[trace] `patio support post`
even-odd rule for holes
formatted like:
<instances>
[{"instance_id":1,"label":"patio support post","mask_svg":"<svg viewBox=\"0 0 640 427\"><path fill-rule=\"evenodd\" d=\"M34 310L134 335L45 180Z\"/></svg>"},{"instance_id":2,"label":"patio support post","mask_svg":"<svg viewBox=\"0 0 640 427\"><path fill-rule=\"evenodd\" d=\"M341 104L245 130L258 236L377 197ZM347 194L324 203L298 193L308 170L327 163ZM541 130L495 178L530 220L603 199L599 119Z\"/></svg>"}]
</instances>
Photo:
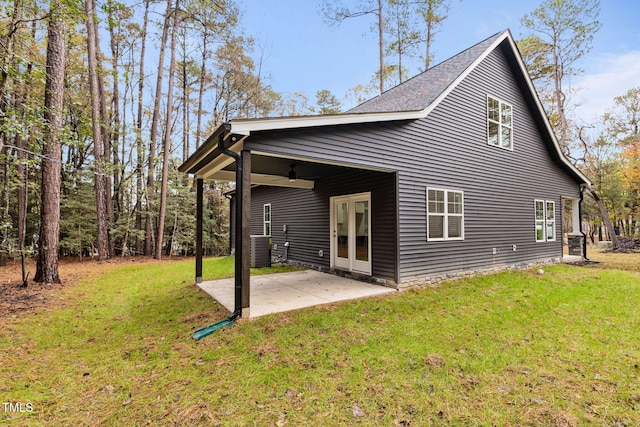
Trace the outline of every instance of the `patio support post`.
<instances>
[{"instance_id":1,"label":"patio support post","mask_svg":"<svg viewBox=\"0 0 640 427\"><path fill-rule=\"evenodd\" d=\"M196 269L195 273L196 277L196 283L202 283L202 273L203 243L203 179L199 178L196 178L196 245L195 249L196 261Z\"/></svg>"},{"instance_id":2,"label":"patio support post","mask_svg":"<svg viewBox=\"0 0 640 427\"><path fill-rule=\"evenodd\" d=\"M239 254L236 251L236 259L240 258L241 262L240 274L241 290L241 304L242 316L249 316L250 298L250 219L251 197L251 154L250 150L242 150L241 154L242 170L242 177L241 194L237 195L242 199L241 234L243 253Z\"/></svg>"}]
</instances>

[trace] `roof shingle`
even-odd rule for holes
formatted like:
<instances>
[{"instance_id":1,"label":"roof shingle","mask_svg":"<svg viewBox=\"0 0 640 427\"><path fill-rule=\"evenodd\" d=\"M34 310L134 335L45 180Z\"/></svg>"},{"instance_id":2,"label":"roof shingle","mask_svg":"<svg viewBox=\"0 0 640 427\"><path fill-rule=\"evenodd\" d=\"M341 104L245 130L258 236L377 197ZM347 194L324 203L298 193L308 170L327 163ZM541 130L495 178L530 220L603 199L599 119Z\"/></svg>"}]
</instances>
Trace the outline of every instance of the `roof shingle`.
<instances>
[{"instance_id":1,"label":"roof shingle","mask_svg":"<svg viewBox=\"0 0 640 427\"><path fill-rule=\"evenodd\" d=\"M416 111L426 109L444 91L480 56L505 32L500 32L427 70L371 99L370 99L346 112L349 113L368 113L387 112Z\"/></svg>"}]
</instances>

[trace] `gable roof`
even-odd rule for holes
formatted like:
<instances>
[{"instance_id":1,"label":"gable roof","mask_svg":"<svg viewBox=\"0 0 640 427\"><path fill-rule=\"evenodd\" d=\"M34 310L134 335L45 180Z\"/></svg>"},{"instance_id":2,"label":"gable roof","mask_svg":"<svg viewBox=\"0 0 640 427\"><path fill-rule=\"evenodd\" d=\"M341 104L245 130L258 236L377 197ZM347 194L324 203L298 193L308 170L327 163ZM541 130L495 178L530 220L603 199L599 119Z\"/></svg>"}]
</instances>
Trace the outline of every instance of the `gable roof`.
<instances>
[{"instance_id":1,"label":"gable roof","mask_svg":"<svg viewBox=\"0 0 640 427\"><path fill-rule=\"evenodd\" d=\"M493 44L504 36L504 32L495 34L481 42L421 73L411 78L375 97L364 102L348 111L346 113L365 113L422 110L427 108L479 58L486 52L491 50Z\"/></svg>"},{"instance_id":2,"label":"gable roof","mask_svg":"<svg viewBox=\"0 0 640 427\"><path fill-rule=\"evenodd\" d=\"M525 94L534 104L532 112L545 131L547 141L552 148L552 154L580 182L590 186L590 180L570 162L564 155L524 64L514 40L509 29L488 38L424 72L342 114L251 119L235 119L221 125L213 133L178 169L182 172L196 173L216 149L218 138L222 135L226 136L235 135L246 137L253 132L287 129L293 129L402 120L414 120L424 118L469 74L492 52L501 45L506 48L515 64L516 79L523 83L526 88ZM241 147L241 140L232 149Z\"/></svg>"}]
</instances>

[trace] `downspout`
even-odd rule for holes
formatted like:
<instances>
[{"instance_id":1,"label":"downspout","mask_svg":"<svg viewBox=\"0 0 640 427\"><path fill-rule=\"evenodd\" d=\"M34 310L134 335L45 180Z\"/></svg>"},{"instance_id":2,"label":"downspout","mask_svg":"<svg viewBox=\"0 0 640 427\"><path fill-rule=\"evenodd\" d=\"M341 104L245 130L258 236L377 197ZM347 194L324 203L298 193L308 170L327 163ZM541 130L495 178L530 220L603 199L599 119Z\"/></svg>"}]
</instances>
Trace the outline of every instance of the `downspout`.
<instances>
[{"instance_id":1,"label":"downspout","mask_svg":"<svg viewBox=\"0 0 640 427\"><path fill-rule=\"evenodd\" d=\"M241 317L242 311L242 284L240 275L238 273L242 267L243 246L242 231L242 220L243 204L242 197L236 197L236 203L235 207L236 211L235 232L235 254L234 265L235 271L234 304L234 311L227 319L232 320ZM234 159L236 164L236 195L243 195L243 167L240 155L224 147L224 134L220 134L217 147L224 154Z\"/></svg>"},{"instance_id":2,"label":"downspout","mask_svg":"<svg viewBox=\"0 0 640 427\"><path fill-rule=\"evenodd\" d=\"M224 197L229 201L229 218L231 219L233 209L232 204L233 196L224 193ZM228 245L229 243L229 254L231 254L232 253L233 241L231 230L231 222L230 220L229 240Z\"/></svg>"},{"instance_id":3,"label":"downspout","mask_svg":"<svg viewBox=\"0 0 640 427\"><path fill-rule=\"evenodd\" d=\"M584 196L584 192L586 188L585 184L580 186L580 198L578 206L578 211L579 211L578 215L580 220L578 226L578 231L582 237L583 247L582 249L583 253L583 259L587 262L591 262L587 257L587 239L585 234L582 229L582 208Z\"/></svg>"}]
</instances>

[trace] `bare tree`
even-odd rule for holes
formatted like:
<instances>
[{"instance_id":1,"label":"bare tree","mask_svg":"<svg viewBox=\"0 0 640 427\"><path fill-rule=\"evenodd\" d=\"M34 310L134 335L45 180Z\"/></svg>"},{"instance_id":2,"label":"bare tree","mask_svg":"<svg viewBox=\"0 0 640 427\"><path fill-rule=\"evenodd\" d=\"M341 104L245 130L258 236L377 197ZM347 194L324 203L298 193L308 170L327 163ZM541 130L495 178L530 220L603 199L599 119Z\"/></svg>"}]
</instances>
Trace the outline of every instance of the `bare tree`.
<instances>
[{"instance_id":1,"label":"bare tree","mask_svg":"<svg viewBox=\"0 0 640 427\"><path fill-rule=\"evenodd\" d=\"M97 242L99 259L104 260L110 258L108 225L107 224L107 194L110 190L107 186L104 157L108 155L104 150L104 130L101 109L101 95L99 86L97 65L98 59L96 32L95 0L86 0L85 5L87 33L87 44L92 125L94 152L94 186L96 197L96 205L98 236Z\"/></svg>"},{"instance_id":2,"label":"bare tree","mask_svg":"<svg viewBox=\"0 0 640 427\"><path fill-rule=\"evenodd\" d=\"M42 172L41 204L40 230L38 259L34 280L38 282L53 283L60 283L58 268L58 256L60 213L61 172L61 148L62 122L66 57L66 26L62 12L62 3L58 0L52 0L50 6L50 16L48 26L48 32L45 91L44 98L44 117L45 125L41 168Z\"/></svg>"},{"instance_id":3,"label":"bare tree","mask_svg":"<svg viewBox=\"0 0 640 427\"><path fill-rule=\"evenodd\" d=\"M358 7L354 8L350 8L342 5L338 0L334 1L330 0L324 0L322 7L323 14L327 22L332 25L339 25L346 20L351 18L355 18L368 15L374 15L377 19L376 27L378 35L379 61L379 85L380 93L384 92L385 66L384 43L384 28L383 5L383 0L368 0Z\"/></svg>"},{"instance_id":4,"label":"bare tree","mask_svg":"<svg viewBox=\"0 0 640 427\"><path fill-rule=\"evenodd\" d=\"M156 84L155 98L151 126L148 159L148 166L146 196L146 209L147 213L146 217L145 234L145 255L151 255L153 251L153 245L154 237L157 241L157 236L155 236L153 224L153 212L155 155L160 114L160 107L162 96L162 87L164 72L164 59L170 21L170 17L172 12L172 0L168 0L164 20L158 58L158 70ZM168 103L167 108L172 108Z\"/></svg>"},{"instance_id":5,"label":"bare tree","mask_svg":"<svg viewBox=\"0 0 640 427\"><path fill-rule=\"evenodd\" d=\"M18 247L20 252L22 272L22 287L28 286L28 279L25 268L25 246L27 221L28 191L29 176L28 171L28 164L26 161L26 156L24 140L21 132L16 132L14 139L14 145L17 149L17 163L16 168L19 182L17 195L18 197ZM29 83L31 79L32 64L28 64L26 73L27 79L25 83L19 85L18 91L15 95L15 108L17 113L20 118L24 118L25 111L24 111L27 100L27 91L26 87Z\"/></svg>"},{"instance_id":6,"label":"bare tree","mask_svg":"<svg viewBox=\"0 0 640 427\"><path fill-rule=\"evenodd\" d=\"M441 24L448 16L449 10L449 4L448 0L419 0L414 3L416 3L418 13L422 16L425 26L424 40L425 44L425 70L429 69L433 58L432 47L435 35L438 31Z\"/></svg>"},{"instance_id":7,"label":"bare tree","mask_svg":"<svg viewBox=\"0 0 640 427\"><path fill-rule=\"evenodd\" d=\"M523 17L521 23L533 33L518 44L523 49L523 55L532 74L537 77L538 88L551 87L551 102L546 106L551 107L548 113L563 150L568 154L571 136L571 126L567 117L567 96L565 85L567 79L580 73L580 69L576 68L576 63L591 50L593 37L601 26L598 20L600 4L599 0L545 0L537 9Z\"/></svg>"},{"instance_id":8,"label":"bare tree","mask_svg":"<svg viewBox=\"0 0 640 427\"><path fill-rule=\"evenodd\" d=\"M161 190L159 210L158 229L155 252L154 257L161 260L164 232L164 224L165 220L168 182L169 167L171 147L171 131L173 95L176 57L176 48L178 27L180 16L180 0L176 0L176 4L173 13L173 25L170 50L171 54L168 81L167 108L163 150L163 162L161 184ZM168 10L171 6L171 0L167 3Z\"/></svg>"},{"instance_id":9,"label":"bare tree","mask_svg":"<svg viewBox=\"0 0 640 427\"><path fill-rule=\"evenodd\" d=\"M394 67L389 67L386 77L390 74L393 68L397 68L398 79L397 84L401 84L407 76L406 68L402 65L404 56L412 56L420 39L420 33L416 29L417 26L414 17L413 11L409 3L405 0L389 0L389 11L384 25L385 31L389 36L389 41L386 47L386 54L394 54L397 58L397 65Z\"/></svg>"},{"instance_id":10,"label":"bare tree","mask_svg":"<svg viewBox=\"0 0 640 427\"><path fill-rule=\"evenodd\" d=\"M143 105L144 82L145 72L144 70L148 19L150 0L144 0L145 8L142 27L140 35L141 39L139 70L138 81L137 110L135 127L136 147L136 192L135 215L135 224L137 233L135 239L135 250L138 255L142 253L142 243L141 239L142 225L142 210L143 188L143 174L144 164L143 159L145 150L142 135Z\"/></svg>"}]
</instances>

